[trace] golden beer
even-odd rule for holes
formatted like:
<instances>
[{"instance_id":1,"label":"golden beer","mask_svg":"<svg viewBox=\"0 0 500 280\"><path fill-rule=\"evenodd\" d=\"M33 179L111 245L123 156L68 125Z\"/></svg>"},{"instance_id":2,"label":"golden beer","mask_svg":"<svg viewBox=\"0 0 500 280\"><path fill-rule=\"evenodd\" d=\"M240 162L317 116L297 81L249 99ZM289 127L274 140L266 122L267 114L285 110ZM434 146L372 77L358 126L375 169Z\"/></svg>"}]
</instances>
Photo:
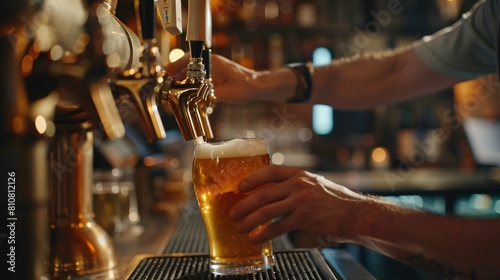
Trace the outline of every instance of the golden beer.
<instances>
[{"instance_id":1,"label":"golden beer","mask_svg":"<svg viewBox=\"0 0 500 280\"><path fill-rule=\"evenodd\" d=\"M247 274L264 270L275 264L270 241L261 244L252 244L247 235L243 235L236 232L234 223L229 216L229 211L233 206L247 195L238 191L238 185L241 180L253 171L270 164L270 158L264 140L260 138L238 139L216 143L204 143L196 146L193 164L193 180L195 192L206 227L210 246L210 269L212 273L222 275ZM261 225L257 230L267 225Z\"/></svg>"}]
</instances>

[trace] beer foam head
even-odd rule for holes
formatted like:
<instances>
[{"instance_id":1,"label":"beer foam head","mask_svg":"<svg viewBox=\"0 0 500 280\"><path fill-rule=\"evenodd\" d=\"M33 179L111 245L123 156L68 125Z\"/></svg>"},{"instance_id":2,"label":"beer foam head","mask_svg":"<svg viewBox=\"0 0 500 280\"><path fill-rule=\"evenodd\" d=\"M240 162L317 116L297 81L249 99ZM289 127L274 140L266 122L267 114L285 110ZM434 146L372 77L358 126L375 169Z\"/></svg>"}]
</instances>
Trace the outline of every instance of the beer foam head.
<instances>
[{"instance_id":1,"label":"beer foam head","mask_svg":"<svg viewBox=\"0 0 500 280\"><path fill-rule=\"evenodd\" d=\"M196 146L196 158L201 159L230 158L249 156L262 155L268 154L268 151L265 142L262 138L253 138L251 139L235 139L214 143L202 143Z\"/></svg>"}]
</instances>

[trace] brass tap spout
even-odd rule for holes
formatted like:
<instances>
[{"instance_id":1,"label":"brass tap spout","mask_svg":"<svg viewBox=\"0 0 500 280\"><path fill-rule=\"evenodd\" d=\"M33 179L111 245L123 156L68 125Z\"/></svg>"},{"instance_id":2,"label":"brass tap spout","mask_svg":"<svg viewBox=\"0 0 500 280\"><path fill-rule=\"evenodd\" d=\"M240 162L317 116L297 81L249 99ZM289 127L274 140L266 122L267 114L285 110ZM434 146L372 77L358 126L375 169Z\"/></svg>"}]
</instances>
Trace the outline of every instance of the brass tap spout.
<instances>
[{"instance_id":1,"label":"brass tap spout","mask_svg":"<svg viewBox=\"0 0 500 280\"><path fill-rule=\"evenodd\" d=\"M121 72L115 80L111 82L114 95L119 107L120 115L125 122L133 122L136 118L141 122L145 136L150 142L167 137L159 112L158 107L159 82L162 78L157 72L162 70L157 59L159 56L159 49L151 42L146 42L143 46L139 67L126 70Z\"/></svg>"},{"instance_id":2,"label":"brass tap spout","mask_svg":"<svg viewBox=\"0 0 500 280\"><path fill-rule=\"evenodd\" d=\"M191 58L188 66L188 70L186 79L182 81L175 81L170 77L166 78L161 90L160 99L162 103L168 105L172 110L180 130L185 140L188 141L196 139L200 137L213 138L213 134L210 125L207 112L211 111L210 108L215 98L213 87L210 79L205 79L205 73L204 66L201 58Z\"/></svg>"},{"instance_id":3,"label":"brass tap spout","mask_svg":"<svg viewBox=\"0 0 500 280\"><path fill-rule=\"evenodd\" d=\"M209 139L214 138L214 136L210 123L209 117L210 115L213 111L213 102L214 102L216 98L214 94L213 86L210 82L211 88L209 92L210 92L206 98L202 99L202 102L199 103L197 107L199 111L199 115L201 119L201 123L202 123L206 138Z\"/></svg>"}]
</instances>

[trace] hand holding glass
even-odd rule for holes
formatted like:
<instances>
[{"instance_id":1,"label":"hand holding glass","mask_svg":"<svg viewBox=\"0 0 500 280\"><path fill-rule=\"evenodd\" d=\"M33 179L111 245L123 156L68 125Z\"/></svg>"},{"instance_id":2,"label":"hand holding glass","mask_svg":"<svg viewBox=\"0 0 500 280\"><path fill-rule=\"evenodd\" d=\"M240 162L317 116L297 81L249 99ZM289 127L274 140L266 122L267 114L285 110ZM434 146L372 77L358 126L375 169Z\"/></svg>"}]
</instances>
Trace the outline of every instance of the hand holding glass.
<instances>
[{"instance_id":1,"label":"hand holding glass","mask_svg":"<svg viewBox=\"0 0 500 280\"><path fill-rule=\"evenodd\" d=\"M193 181L197 200L206 226L210 248L210 271L215 274L223 275L249 274L269 269L274 263L271 241L260 244L254 244L248 238L248 234L243 235L236 232L234 223L229 216L229 211L233 206L247 195L238 191L238 183L251 172L270 164L270 157L263 138L252 138L250 139L236 139L228 141L215 143L203 143L196 146L193 164ZM262 224L257 230L267 226Z\"/></svg>"}]
</instances>

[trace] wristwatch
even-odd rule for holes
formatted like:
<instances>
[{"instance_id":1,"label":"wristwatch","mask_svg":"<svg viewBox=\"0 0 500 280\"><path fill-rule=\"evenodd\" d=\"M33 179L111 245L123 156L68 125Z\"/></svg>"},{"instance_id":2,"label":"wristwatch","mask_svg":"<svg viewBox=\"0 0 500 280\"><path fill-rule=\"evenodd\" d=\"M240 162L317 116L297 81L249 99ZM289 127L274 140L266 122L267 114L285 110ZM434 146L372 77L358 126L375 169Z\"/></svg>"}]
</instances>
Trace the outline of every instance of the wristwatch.
<instances>
[{"instance_id":1,"label":"wristwatch","mask_svg":"<svg viewBox=\"0 0 500 280\"><path fill-rule=\"evenodd\" d=\"M291 103L299 103L308 101L310 98L312 90L312 84L311 73L313 69L312 63L292 63L284 65L284 67L291 69L295 75L297 79L297 88L295 93L293 97L287 100L286 102Z\"/></svg>"}]
</instances>

